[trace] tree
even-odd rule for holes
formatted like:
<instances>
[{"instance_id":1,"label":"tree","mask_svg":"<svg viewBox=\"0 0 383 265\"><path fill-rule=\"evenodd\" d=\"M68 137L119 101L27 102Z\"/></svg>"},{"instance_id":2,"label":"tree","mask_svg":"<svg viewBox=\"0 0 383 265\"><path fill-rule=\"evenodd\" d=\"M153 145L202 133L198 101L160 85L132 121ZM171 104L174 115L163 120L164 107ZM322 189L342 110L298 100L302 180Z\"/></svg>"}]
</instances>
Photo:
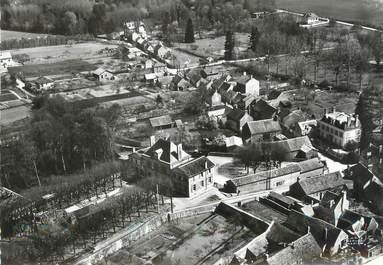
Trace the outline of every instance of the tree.
<instances>
[{"instance_id":1,"label":"tree","mask_svg":"<svg viewBox=\"0 0 383 265\"><path fill-rule=\"evenodd\" d=\"M371 143L372 139L372 132L376 126L376 124L380 122L383 116L383 97L381 96L383 92L383 86L379 84L375 83L364 89L362 93L359 98L355 112L355 113L359 115L359 119L361 123L362 129L362 133L361 137L360 144L362 150L367 147Z\"/></svg>"},{"instance_id":2,"label":"tree","mask_svg":"<svg viewBox=\"0 0 383 265\"><path fill-rule=\"evenodd\" d=\"M224 46L225 50L224 55L225 60L232 60L234 57L235 39L233 31L229 30L226 33L225 45Z\"/></svg>"},{"instance_id":3,"label":"tree","mask_svg":"<svg viewBox=\"0 0 383 265\"><path fill-rule=\"evenodd\" d=\"M383 49L382 34L383 33L377 32L376 32L373 39L372 44L372 53L375 59L377 66L379 66L381 61L382 53Z\"/></svg>"},{"instance_id":4,"label":"tree","mask_svg":"<svg viewBox=\"0 0 383 265\"><path fill-rule=\"evenodd\" d=\"M195 41L194 37L194 33L193 22L191 18L189 18L186 25L185 36L185 43L193 43Z\"/></svg>"},{"instance_id":5,"label":"tree","mask_svg":"<svg viewBox=\"0 0 383 265\"><path fill-rule=\"evenodd\" d=\"M257 27L253 26L251 31L250 38L250 45L249 49L253 51L254 52L258 51L257 50L260 36L260 32L258 31Z\"/></svg>"}]
</instances>

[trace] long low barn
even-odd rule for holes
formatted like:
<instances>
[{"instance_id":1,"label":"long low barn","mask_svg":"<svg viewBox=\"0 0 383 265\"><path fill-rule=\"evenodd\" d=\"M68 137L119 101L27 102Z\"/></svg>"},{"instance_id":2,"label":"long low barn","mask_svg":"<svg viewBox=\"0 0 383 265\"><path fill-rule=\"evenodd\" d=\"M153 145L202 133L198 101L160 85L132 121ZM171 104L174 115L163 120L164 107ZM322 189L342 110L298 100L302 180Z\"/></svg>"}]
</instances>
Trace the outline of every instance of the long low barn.
<instances>
[{"instance_id":1,"label":"long low barn","mask_svg":"<svg viewBox=\"0 0 383 265\"><path fill-rule=\"evenodd\" d=\"M297 163L293 163L281 168L277 168L269 171L264 171L248 175L235 178L227 181L224 186L225 192L236 193L240 192L243 193L254 192L282 187L283 186L287 187L293 184L299 180L302 180L324 174L326 168L323 162L316 158L307 160Z\"/></svg>"},{"instance_id":2,"label":"long low barn","mask_svg":"<svg viewBox=\"0 0 383 265\"><path fill-rule=\"evenodd\" d=\"M263 171L258 173L236 178L229 180L225 183L224 188L226 192L235 193L244 193L253 192L271 189L282 186L288 186L296 182L300 174L301 169L298 164L291 164L284 167L275 169L268 171Z\"/></svg>"}]
</instances>

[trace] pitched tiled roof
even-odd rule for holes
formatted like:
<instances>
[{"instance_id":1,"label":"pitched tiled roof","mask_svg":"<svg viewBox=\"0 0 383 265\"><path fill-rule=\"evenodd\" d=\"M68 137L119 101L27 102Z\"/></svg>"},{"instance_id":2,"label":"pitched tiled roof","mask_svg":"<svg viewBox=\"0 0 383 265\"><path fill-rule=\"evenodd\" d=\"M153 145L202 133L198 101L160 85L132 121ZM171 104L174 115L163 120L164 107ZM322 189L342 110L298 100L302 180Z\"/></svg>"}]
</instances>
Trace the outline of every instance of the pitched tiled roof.
<instances>
[{"instance_id":1,"label":"pitched tiled roof","mask_svg":"<svg viewBox=\"0 0 383 265\"><path fill-rule=\"evenodd\" d=\"M348 178L364 185L366 182L373 179L374 175L366 166L361 163L357 163L359 164L353 166L347 170L348 174L346 174L346 178Z\"/></svg>"},{"instance_id":2,"label":"pitched tiled roof","mask_svg":"<svg viewBox=\"0 0 383 265\"><path fill-rule=\"evenodd\" d=\"M157 158L160 160L169 163L176 161L182 160L182 159L190 156L187 153L182 150L181 151L181 157L178 157L177 149L177 145L172 142L163 139L159 139L158 141L145 152L145 154L155 159L157 154L161 155Z\"/></svg>"},{"instance_id":3,"label":"pitched tiled roof","mask_svg":"<svg viewBox=\"0 0 383 265\"><path fill-rule=\"evenodd\" d=\"M273 115L277 110L277 109L273 107L263 99L259 99L258 101L252 103L251 107L253 112L254 112L255 118L256 119L264 119L271 118Z\"/></svg>"},{"instance_id":4,"label":"pitched tiled roof","mask_svg":"<svg viewBox=\"0 0 383 265\"><path fill-rule=\"evenodd\" d=\"M272 119L267 119L265 120L261 120L248 122L244 125L247 127L248 127L251 134L252 135L256 135L275 132L281 131L281 128L279 122L275 121Z\"/></svg>"},{"instance_id":5,"label":"pitched tiled roof","mask_svg":"<svg viewBox=\"0 0 383 265\"><path fill-rule=\"evenodd\" d=\"M283 118L282 123L286 128L290 128L295 125L299 122L302 122L306 120L304 114L301 110L295 110L291 112L288 115Z\"/></svg>"},{"instance_id":6,"label":"pitched tiled roof","mask_svg":"<svg viewBox=\"0 0 383 265\"><path fill-rule=\"evenodd\" d=\"M240 84L246 84L251 78L251 76L249 75L243 75L235 79L236 82Z\"/></svg>"},{"instance_id":7,"label":"pitched tiled roof","mask_svg":"<svg viewBox=\"0 0 383 265\"><path fill-rule=\"evenodd\" d=\"M189 162L174 169L174 172L180 174L190 177L196 176L197 175L205 171L214 167L215 165L214 163L210 161L207 157L200 157Z\"/></svg>"},{"instance_id":8,"label":"pitched tiled roof","mask_svg":"<svg viewBox=\"0 0 383 265\"><path fill-rule=\"evenodd\" d=\"M239 109L235 109L231 111L227 116L227 118L231 120L238 121L241 119L247 114L246 111Z\"/></svg>"},{"instance_id":9,"label":"pitched tiled roof","mask_svg":"<svg viewBox=\"0 0 383 265\"><path fill-rule=\"evenodd\" d=\"M338 187L344 185L346 185L346 181L342 178L342 176L340 172L336 172L328 174L327 174L314 177L298 181L299 184L303 190L306 194L306 195L310 195L320 191L323 191Z\"/></svg>"},{"instance_id":10,"label":"pitched tiled roof","mask_svg":"<svg viewBox=\"0 0 383 265\"><path fill-rule=\"evenodd\" d=\"M165 115L163 116L156 117L149 119L149 120L152 127L157 127L164 126L172 124L172 120L170 116L169 115Z\"/></svg>"},{"instance_id":11,"label":"pitched tiled roof","mask_svg":"<svg viewBox=\"0 0 383 265\"><path fill-rule=\"evenodd\" d=\"M275 192L273 191L271 191L268 196L268 200L269 199L273 201L277 202L279 201L284 203L288 205L292 205L296 204L296 202L295 200L291 198Z\"/></svg>"},{"instance_id":12,"label":"pitched tiled roof","mask_svg":"<svg viewBox=\"0 0 383 265\"><path fill-rule=\"evenodd\" d=\"M241 186L250 184L259 181L269 178L274 178L286 175L300 171L300 167L296 164L290 164L285 167L279 168L278 168L268 171L264 171L253 174L240 177L229 180L231 182L236 186Z\"/></svg>"},{"instance_id":13,"label":"pitched tiled roof","mask_svg":"<svg viewBox=\"0 0 383 265\"><path fill-rule=\"evenodd\" d=\"M318 159L320 158L312 158L314 159L305 160L298 163L301 169L301 173L303 173L315 170L320 168L324 168L324 164Z\"/></svg>"},{"instance_id":14,"label":"pitched tiled roof","mask_svg":"<svg viewBox=\"0 0 383 265\"><path fill-rule=\"evenodd\" d=\"M311 233L308 233L291 243L285 248L271 256L267 260L267 265L284 265L299 264L303 258L303 262L310 262L314 260L319 258L322 253L322 250Z\"/></svg>"},{"instance_id":15,"label":"pitched tiled roof","mask_svg":"<svg viewBox=\"0 0 383 265\"><path fill-rule=\"evenodd\" d=\"M284 140L268 143L274 147L276 147L277 150L284 150L288 152L293 152L301 150L301 149L303 146L307 146L311 148L313 148L311 142L307 136L301 136L303 137L298 137Z\"/></svg>"},{"instance_id":16,"label":"pitched tiled roof","mask_svg":"<svg viewBox=\"0 0 383 265\"><path fill-rule=\"evenodd\" d=\"M319 245L320 247L326 246L327 249L331 248L335 243L340 234L345 232L340 229L329 223L320 219L308 216L302 213L298 212L294 210L291 210L288 217L286 222L286 226L300 233L307 233L309 227L310 227L310 231ZM327 241L326 238L326 233L327 235Z\"/></svg>"},{"instance_id":17,"label":"pitched tiled roof","mask_svg":"<svg viewBox=\"0 0 383 265\"><path fill-rule=\"evenodd\" d=\"M93 70L93 74L98 75L100 75L106 71L102 68L97 68L94 72Z\"/></svg>"}]
</instances>

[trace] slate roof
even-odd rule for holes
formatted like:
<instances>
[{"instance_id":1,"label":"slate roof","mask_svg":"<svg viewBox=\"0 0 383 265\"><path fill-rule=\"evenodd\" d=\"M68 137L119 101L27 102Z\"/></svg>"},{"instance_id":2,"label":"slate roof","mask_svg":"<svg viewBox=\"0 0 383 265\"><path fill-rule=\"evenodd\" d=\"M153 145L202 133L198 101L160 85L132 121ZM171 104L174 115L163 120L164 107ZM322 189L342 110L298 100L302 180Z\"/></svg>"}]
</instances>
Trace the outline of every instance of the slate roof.
<instances>
[{"instance_id":1,"label":"slate roof","mask_svg":"<svg viewBox=\"0 0 383 265\"><path fill-rule=\"evenodd\" d=\"M300 171L300 167L296 164L290 164L285 167L279 168L278 168L268 171L264 171L253 174L240 177L229 180L229 182L231 182L236 186L241 186L246 185L262 180L269 178L274 178L294 173Z\"/></svg>"},{"instance_id":2,"label":"slate roof","mask_svg":"<svg viewBox=\"0 0 383 265\"><path fill-rule=\"evenodd\" d=\"M92 72L94 73L92 74L99 75L103 74L106 70L102 68L98 68Z\"/></svg>"},{"instance_id":3,"label":"slate roof","mask_svg":"<svg viewBox=\"0 0 383 265\"><path fill-rule=\"evenodd\" d=\"M198 158L184 164L174 169L174 172L180 174L190 177L192 177L198 175L203 172L209 169L211 169L216 165L208 159L209 158L203 156L203 157Z\"/></svg>"},{"instance_id":4,"label":"slate roof","mask_svg":"<svg viewBox=\"0 0 383 265\"><path fill-rule=\"evenodd\" d=\"M232 110L232 111L228 113L227 118L231 120L238 121L240 120L247 114L246 111L239 109L236 109Z\"/></svg>"},{"instance_id":5,"label":"slate roof","mask_svg":"<svg viewBox=\"0 0 383 265\"><path fill-rule=\"evenodd\" d=\"M285 248L271 256L267 260L267 265L283 265L300 264L301 260L305 261L310 262L315 259L319 258L322 253L322 250L311 233L308 233L291 243Z\"/></svg>"},{"instance_id":6,"label":"slate roof","mask_svg":"<svg viewBox=\"0 0 383 265\"><path fill-rule=\"evenodd\" d=\"M322 168L324 168L324 164L318 159L320 158L313 158L311 159L305 160L298 163L301 169L301 173L305 173L311 171Z\"/></svg>"},{"instance_id":7,"label":"slate roof","mask_svg":"<svg viewBox=\"0 0 383 265\"><path fill-rule=\"evenodd\" d=\"M254 114L254 118L257 120L263 119L267 119L272 117L275 112L276 114L277 109L270 105L269 103L262 99L260 99L257 101L252 103L251 106L252 110Z\"/></svg>"},{"instance_id":8,"label":"slate roof","mask_svg":"<svg viewBox=\"0 0 383 265\"><path fill-rule=\"evenodd\" d=\"M183 79L180 75L179 76L178 74L174 76L172 80L172 83L177 84Z\"/></svg>"},{"instance_id":9,"label":"slate roof","mask_svg":"<svg viewBox=\"0 0 383 265\"><path fill-rule=\"evenodd\" d=\"M295 205L296 203L297 202L293 199L278 193L271 191L268 196L268 200L269 199L273 201L277 202L279 201L285 203L283 204L291 205Z\"/></svg>"},{"instance_id":10,"label":"slate roof","mask_svg":"<svg viewBox=\"0 0 383 265\"><path fill-rule=\"evenodd\" d=\"M160 139L143 154L145 154L155 159L157 151L160 150L161 152L161 156L160 154L159 160L169 163L170 163L176 160L177 162L180 158L178 156L177 149L177 145L176 145L172 142L162 139ZM187 153L182 150L182 158L190 156Z\"/></svg>"},{"instance_id":11,"label":"slate roof","mask_svg":"<svg viewBox=\"0 0 383 265\"><path fill-rule=\"evenodd\" d=\"M275 132L281 131L281 128L279 122L275 121L272 119L267 119L265 120L261 120L248 122L244 125L247 127L248 127L251 134L252 135L256 135Z\"/></svg>"},{"instance_id":12,"label":"slate roof","mask_svg":"<svg viewBox=\"0 0 383 265\"><path fill-rule=\"evenodd\" d=\"M286 116L282 119L282 124L287 128L291 128L297 124L298 122L302 122L306 120L304 114L301 110L295 110L291 112Z\"/></svg>"},{"instance_id":13,"label":"slate roof","mask_svg":"<svg viewBox=\"0 0 383 265\"><path fill-rule=\"evenodd\" d=\"M173 123L172 119L171 118L169 115L163 115L165 116L161 116L152 118L149 119L150 123L153 128L163 126L169 125Z\"/></svg>"},{"instance_id":14,"label":"slate roof","mask_svg":"<svg viewBox=\"0 0 383 265\"><path fill-rule=\"evenodd\" d=\"M329 223L320 219L308 216L298 212L294 210L291 210L285 224L290 228L300 233L307 233L309 227L310 227L310 231L319 245L320 247L326 246L326 248L331 248L335 243L340 234L345 232L340 229ZM325 230L327 229L327 243L325 237L326 235Z\"/></svg>"},{"instance_id":15,"label":"slate roof","mask_svg":"<svg viewBox=\"0 0 383 265\"><path fill-rule=\"evenodd\" d=\"M239 77L234 80L239 84L243 84L244 85L251 79L253 78L249 75L243 75Z\"/></svg>"},{"instance_id":16,"label":"slate roof","mask_svg":"<svg viewBox=\"0 0 383 265\"><path fill-rule=\"evenodd\" d=\"M352 180L362 184L363 185L370 180L372 180L374 176L374 175L366 166L361 163L359 163L353 166L348 169L348 173L350 173L350 176L349 174L345 174L345 178L348 178ZM382 176L382 180L383 182L383 178Z\"/></svg>"},{"instance_id":17,"label":"slate roof","mask_svg":"<svg viewBox=\"0 0 383 265\"><path fill-rule=\"evenodd\" d=\"M310 195L320 191L323 191L339 187L339 186L346 185L346 181L342 178L342 176L340 172L333 172L335 173L331 173L314 177L313 177L298 181L298 183L301 187L305 193L306 195Z\"/></svg>"},{"instance_id":18,"label":"slate roof","mask_svg":"<svg viewBox=\"0 0 383 265\"><path fill-rule=\"evenodd\" d=\"M279 150L287 152L295 152L300 150L304 147L306 147L310 150L314 149L314 148L311 143L311 142L307 136L303 136L299 137L283 140L266 143L271 147L269 148L274 148L274 150Z\"/></svg>"}]
</instances>

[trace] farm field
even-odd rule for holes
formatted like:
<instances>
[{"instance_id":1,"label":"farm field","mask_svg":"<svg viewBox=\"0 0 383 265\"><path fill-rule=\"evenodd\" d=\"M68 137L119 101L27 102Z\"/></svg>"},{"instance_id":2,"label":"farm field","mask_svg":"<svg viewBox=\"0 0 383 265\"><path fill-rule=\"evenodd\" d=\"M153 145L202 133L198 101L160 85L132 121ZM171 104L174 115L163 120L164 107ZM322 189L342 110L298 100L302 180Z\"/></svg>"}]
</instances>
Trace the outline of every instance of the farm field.
<instances>
[{"instance_id":1,"label":"farm field","mask_svg":"<svg viewBox=\"0 0 383 265\"><path fill-rule=\"evenodd\" d=\"M13 67L8 68L9 73L13 74L14 73L22 72L27 77L47 76L52 75L57 75L61 74L62 75L81 72L94 70L98 67L80 59L73 59L71 60L67 60L60 62L54 63L48 64L50 63L42 64L35 64L31 65L31 64L21 66Z\"/></svg>"},{"instance_id":2,"label":"farm field","mask_svg":"<svg viewBox=\"0 0 383 265\"><path fill-rule=\"evenodd\" d=\"M4 30L0 30L0 38L2 41L4 40L15 39L28 38L32 38L45 37L49 35L47 34L42 34L25 32L15 31Z\"/></svg>"},{"instance_id":3,"label":"farm field","mask_svg":"<svg viewBox=\"0 0 383 265\"><path fill-rule=\"evenodd\" d=\"M100 50L107 48L116 48L118 45L107 44L94 41L69 45L46 46L38 47L21 49L9 50L12 55L23 54L27 54L30 58L29 64L35 64L50 63L67 60L74 59L93 59L97 57L105 57L105 55L99 53Z\"/></svg>"},{"instance_id":4,"label":"farm field","mask_svg":"<svg viewBox=\"0 0 383 265\"><path fill-rule=\"evenodd\" d=\"M348 20L371 23L379 25L383 25L383 1L379 0L309 0L276 0L277 7L300 12L313 12L324 17L330 17L342 20ZM331 6L331 8L327 7Z\"/></svg>"},{"instance_id":5,"label":"farm field","mask_svg":"<svg viewBox=\"0 0 383 265\"><path fill-rule=\"evenodd\" d=\"M24 119L24 118L28 117L30 112L30 108L26 106L19 106L17 107L9 108L4 110L0 110L0 125L7 125L18 120Z\"/></svg>"}]
</instances>

